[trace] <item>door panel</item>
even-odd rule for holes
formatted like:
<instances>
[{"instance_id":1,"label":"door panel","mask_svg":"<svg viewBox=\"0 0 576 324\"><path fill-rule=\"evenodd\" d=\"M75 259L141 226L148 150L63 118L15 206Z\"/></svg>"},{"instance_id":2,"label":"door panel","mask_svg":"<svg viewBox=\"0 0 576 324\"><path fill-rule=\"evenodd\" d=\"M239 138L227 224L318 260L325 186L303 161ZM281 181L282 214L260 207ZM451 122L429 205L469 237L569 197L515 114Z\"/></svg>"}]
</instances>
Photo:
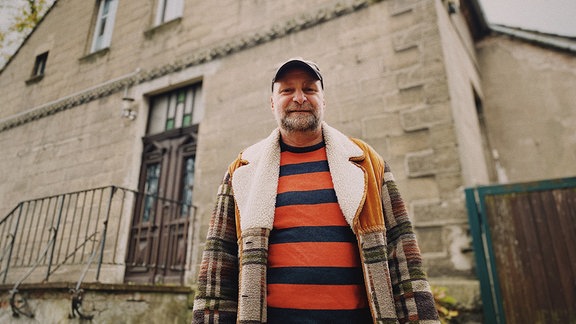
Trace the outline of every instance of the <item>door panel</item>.
<instances>
[{"instance_id":1,"label":"door panel","mask_svg":"<svg viewBox=\"0 0 576 324\"><path fill-rule=\"evenodd\" d=\"M186 132L180 131L144 139L145 148L141 173L139 194L136 204L131 228L125 280L129 282L148 283L183 283L183 278L186 262L189 226L193 211L192 206L192 196L196 142L192 132Z\"/></svg>"}]
</instances>

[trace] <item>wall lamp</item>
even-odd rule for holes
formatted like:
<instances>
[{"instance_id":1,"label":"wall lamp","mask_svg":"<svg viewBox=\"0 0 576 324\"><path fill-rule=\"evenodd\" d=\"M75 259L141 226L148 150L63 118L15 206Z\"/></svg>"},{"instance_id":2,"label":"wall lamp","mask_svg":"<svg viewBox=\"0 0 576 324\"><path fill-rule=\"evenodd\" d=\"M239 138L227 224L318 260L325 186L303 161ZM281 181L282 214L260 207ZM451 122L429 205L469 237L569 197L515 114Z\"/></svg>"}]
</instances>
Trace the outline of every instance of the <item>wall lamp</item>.
<instances>
[{"instance_id":1,"label":"wall lamp","mask_svg":"<svg viewBox=\"0 0 576 324\"><path fill-rule=\"evenodd\" d=\"M137 115L137 114L134 103L135 99L132 97L128 95L128 85L125 89L124 94L122 100L122 106L121 117L125 119L127 119L131 121L136 119Z\"/></svg>"}]
</instances>

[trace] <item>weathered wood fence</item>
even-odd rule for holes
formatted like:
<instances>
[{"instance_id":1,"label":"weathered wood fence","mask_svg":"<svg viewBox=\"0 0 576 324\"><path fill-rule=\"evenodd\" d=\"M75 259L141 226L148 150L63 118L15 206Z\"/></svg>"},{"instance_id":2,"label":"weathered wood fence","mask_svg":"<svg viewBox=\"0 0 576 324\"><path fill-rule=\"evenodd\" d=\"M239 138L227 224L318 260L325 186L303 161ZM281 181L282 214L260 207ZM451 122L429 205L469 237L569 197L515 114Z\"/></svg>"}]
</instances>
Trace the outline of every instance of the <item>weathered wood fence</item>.
<instances>
[{"instance_id":1,"label":"weathered wood fence","mask_svg":"<svg viewBox=\"0 0 576 324\"><path fill-rule=\"evenodd\" d=\"M476 269L481 282L481 289L486 323L576 323L576 178L563 179L508 185L488 186L466 189L467 205L477 264Z\"/></svg>"}]
</instances>

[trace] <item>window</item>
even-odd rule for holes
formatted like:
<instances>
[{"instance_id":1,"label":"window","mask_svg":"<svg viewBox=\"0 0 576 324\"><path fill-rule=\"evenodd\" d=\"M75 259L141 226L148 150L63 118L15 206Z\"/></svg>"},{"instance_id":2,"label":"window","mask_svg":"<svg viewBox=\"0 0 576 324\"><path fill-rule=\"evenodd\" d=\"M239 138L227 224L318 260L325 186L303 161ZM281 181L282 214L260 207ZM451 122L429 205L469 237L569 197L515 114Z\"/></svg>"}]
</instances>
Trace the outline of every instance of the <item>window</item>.
<instances>
[{"instance_id":1,"label":"window","mask_svg":"<svg viewBox=\"0 0 576 324\"><path fill-rule=\"evenodd\" d=\"M182 16L183 6L183 0L158 0L158 5L156 17L156 25L159 25Z\"/></svg>"},{"instance_id":2,"label":"window","mask_svg":"<svg viewBox=\"0 0 576 324\"><path fill-rule=\"evenodd\" d=\"M199 124L203 117L204 111L202 99L202 88L201 83L196 84L158 95L151 98L151 116L149 122L148 134L156 134L167 131Z\"/></svg>"},{"instance_id":3,"label":"window","mask_svg":"<svg viewBox=\"0 0 576 324\"><path fill-rule=\"evenodd\" d=\"M160 167L160 163L155 163L147 165L144 194L145 194L144 203L144 207L142 219L143 222L147 222L151 220L151 216L153 213L153 208L155 208L155 201L157 196L159 192L158 187L159 187Z\"/></svg>"},{"instance_id":4,"label":"window","mask_svg":"<svg viewBox=\"0 0 576 324\"><path fill-rule=\"evenodd\" d=\"M118 0L100 0L97 18L95 27L91 52L95 52L102 49L106 48L110 46L111 39Z\"/></svg>"},{"instance_id":5,"label":"window","mask_svg":"<svg viewBox=\"0 0 576 324\"><path fill-rule=\"evenodd\" d=\"M185 157L183 165L184 169L182 173L183 178L181 183L180 194L180 200L184 203L180 213L180 217L187 217L191 213L190 209L192 205L193 201L193 192L195 164L195 157L196 156L193 155Z\"/></svg>"},{"instance_id":6,"label":"window","mask_svg":"<svg viewBox=\"0 0 576 324\"><path fill-rule=\"evenodd\" d=\"M36 56L33 72L32 70L32 77L39 77L44 75L44 73L47 61L48 55L48 51Z\"/></svg>"}]
</instances>

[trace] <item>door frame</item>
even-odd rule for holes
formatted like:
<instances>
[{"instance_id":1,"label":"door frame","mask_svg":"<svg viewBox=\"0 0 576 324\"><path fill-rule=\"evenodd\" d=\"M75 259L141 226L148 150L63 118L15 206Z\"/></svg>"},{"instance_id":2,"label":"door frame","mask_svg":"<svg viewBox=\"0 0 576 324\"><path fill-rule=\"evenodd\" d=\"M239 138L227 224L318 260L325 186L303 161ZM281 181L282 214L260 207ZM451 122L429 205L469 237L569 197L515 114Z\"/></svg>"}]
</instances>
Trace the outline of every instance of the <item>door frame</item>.
<instances>
[{"instance_id":1,"label":"door frame","mask_svg":"<svg viewBox=\"0 0 576 324\"><path fill-rule=\"evenodd\" d=\"M178 208L182 208L185 203L180 196L180 182L184 172L182 162L175 158L184 158L196 155L195 148L197 141L198 124L188 127L171 130L160 134L144 137L143 141L144 147L140 172L138 188L139 192L138 197L135 201L134 212L131 219L127 250L127 265L125 280L130 281L154 283L161 283L166 279L173 283L175 279L173 269L158 269L157 261L165 259L165 263L169 261L173 251L163 251L162 247L166 248L174 244L173 239L178 233L163 233L166 228L182 230L180 225L184 226L184 235L186 239L184 257L186 263L190 245L189 227L193 225L195 216L195 207L187 206L188 213L186 221L179 220L176 214L181 212ZM153 197L154 201L153 212L155 217L147 222L142 222L141 218L144 208L144 204L148 195L144 190L146 179L146 171L149 164L146 157L151 154L160 154L151 160L155 163L160 163L159 191L157 195ZM133 265L134 271L129 269L128 264L136 257L137 242L141 240L140 233L143 228L149 245L146 250L152 264L143 266ZM178 144L170 149L163 146L164 142L173 141ZM182 285L186 266L185 263L178 280ZM183 148L193 146L192 150L182 151ZM159 275L164 279L160 282L156 279ZM172 208L165 209L169 204ZM176 148L178 151L169 151ZM164 189L168 191L160 191Z\"/></svg>"}]
</instances>

